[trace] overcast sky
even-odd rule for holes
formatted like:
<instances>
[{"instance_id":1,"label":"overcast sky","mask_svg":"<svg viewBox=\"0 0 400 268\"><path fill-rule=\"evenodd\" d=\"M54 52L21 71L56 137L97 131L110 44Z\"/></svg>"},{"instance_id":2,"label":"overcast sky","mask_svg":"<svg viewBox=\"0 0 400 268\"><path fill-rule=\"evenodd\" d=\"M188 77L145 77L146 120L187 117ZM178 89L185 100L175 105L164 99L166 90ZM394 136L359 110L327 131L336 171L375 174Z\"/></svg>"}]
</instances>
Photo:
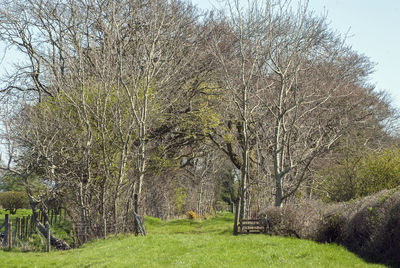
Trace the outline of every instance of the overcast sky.
<instances>
[{"instance_id":1,"label":"overcast sky","mask_svg":"<svg viewBox=\"0 0 400 268\"><path fill-rule=\"evenodd\" d=\"M400 4L400 0L309 0L309 9L313 10L318 14L327 13L328 20L332 29L344 34L349 33L347 40L347 44L352 46L356 51L369 57L371 61L377 64L375 68L375 73L371 75L370 82L375 85L378 90L383 90L389 93L392 97L394 106L400 109ZM201 8L205 9L211 6L210 1L206 0L193 0L192 2Z\"/></svg>"}]
</instances>

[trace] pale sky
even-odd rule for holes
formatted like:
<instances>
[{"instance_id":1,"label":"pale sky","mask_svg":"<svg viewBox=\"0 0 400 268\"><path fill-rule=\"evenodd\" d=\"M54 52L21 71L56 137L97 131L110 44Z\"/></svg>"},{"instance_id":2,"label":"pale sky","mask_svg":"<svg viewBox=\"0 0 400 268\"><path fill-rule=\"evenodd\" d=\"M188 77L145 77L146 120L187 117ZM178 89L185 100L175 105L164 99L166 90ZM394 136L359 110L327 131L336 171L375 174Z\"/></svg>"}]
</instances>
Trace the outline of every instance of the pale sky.
<instances>
[{"instance_id":1,"label":"pale sky","mask_svg":"<svg viewBox=\"0 0 400 268\"><path fill-rule=\"evenodd\" d=\"M392 97L394 106L400 109L400 4L400 0L309 0L309 9L314 10L318 14L327 13L327 18L332 29L343 34L348 33L347 44L352 46L354 50L370 58L372 62L376 63L375 69L375 73L370 76L370 83L374 84L379 91L387 91ZM210 1L206 0L192 0L193 3L204 9L211 7Z\"/></svg>"},{"instance_id":2,"label":"pale sky","mask_svg":"<svg viewBox=\"0 0 400 268\"><path fill-rule=\"evenodd\" d=\"M341 32L345 33L349 30L350 36L347 43L352 46L355 50L365 55L377 64L375 68L375 73L371 75L371 82L375 85L378 90L383 90L389 92L393 99L393 104L400 109L400 14L400 0L310 0L310 7L317 12L321 12L325 9L328 14L328 19L331 23L331 27Z\"/></svg>"}]
</instances>

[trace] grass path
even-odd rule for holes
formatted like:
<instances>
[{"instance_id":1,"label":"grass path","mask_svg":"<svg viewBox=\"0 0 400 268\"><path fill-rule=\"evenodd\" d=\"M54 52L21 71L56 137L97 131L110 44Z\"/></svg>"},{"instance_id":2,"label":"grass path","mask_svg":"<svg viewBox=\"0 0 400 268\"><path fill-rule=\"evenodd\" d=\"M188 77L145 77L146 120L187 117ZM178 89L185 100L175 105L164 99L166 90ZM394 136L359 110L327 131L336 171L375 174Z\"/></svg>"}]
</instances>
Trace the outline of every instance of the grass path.
<instances>
[{"instance_id":1,"label":"grass path","mask_svg":"<svg viewBox=\"0 0 400 268\"><path fill-rule=\"evenodd\" d=\"M273 237L262 235L244 235L236 237L231 235L231 215L225 215L205 221L178 220L166 223L154 218L147 218L149 235L145 237L123 236L112 237L106 240L93 241L78 249L62 252L40 253L0 252L0 267L281 267L385 267L381 265L369 264L338 245L318 244L311 241L307 241L290 238Z\"/></svg>"}]
</instances>

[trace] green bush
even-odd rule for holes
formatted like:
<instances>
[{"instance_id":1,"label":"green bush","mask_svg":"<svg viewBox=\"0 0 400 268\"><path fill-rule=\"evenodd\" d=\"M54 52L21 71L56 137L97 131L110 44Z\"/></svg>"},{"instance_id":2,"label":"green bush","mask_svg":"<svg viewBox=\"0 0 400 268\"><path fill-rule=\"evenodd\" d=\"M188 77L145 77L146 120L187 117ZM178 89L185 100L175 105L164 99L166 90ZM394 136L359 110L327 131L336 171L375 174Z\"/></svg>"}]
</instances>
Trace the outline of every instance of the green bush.
<instances>
[{"instance_id":1,"label":"green bush","mask_svg":"<svg viewBox=\"0 0 400 268\"><path fill-rule=\"evenodd\" d=\"M29 208L29 201L27 196L26 193L22 192L8 191L10 192L4 192L0 193L0 205L4 208L2 209L8 210L11 214L15 214L17 211L17 209Z\"/></svg>"},{"instance_id":2,"label":"green bush","mask_svg":"<svg viewBox=\"0 0 400 268\"><path fill-rule=\"evenodd\" d=\"M175 188L175 201L177 212L180 214L182 214L186 205L187 194L185 189L181 187L177 187L179 188Z\"/></svg>"},{"instance_id":3,"label":"green bush","mask_svg":"<svg viewBox=\"0 0 400 268\"><path fill-rule=\"evenodd\" d=\"M400 150L397 146L396 148L383 150L382 152L375 152L371 153L362 159L361 163L360 172L360 179L362 179L359 183L358 188L358 192L359 196L367 196L381 191L385 189L393 189L400 185Z\"/></svg>"},{"instance_id":4,"label":"green bush","mask_svg":"<svg viewBox=\"0 0 400 268\"><path fill-rule=\"evenodd\" d=\"M6 174L2 176L0 176L0 191L24 191L24 186L22 181L18 176L10 174Z\"/></svg>"},{"instance_id":5,"label":"green bush","mask_svg":"<svg viewBox=\"0 0 400 268\"><path fill-rule=\"evenodd\" d=\"M366 152L362 154L349 156L344 159L338 164L322 171L317 182L319 192L322 199L329 202L332 201L337 202L348 201L356 198L368 196L386 189L393 189L400 185L400 150L397 146L395 148L383 150L379 152Z\"/></svg>"}]
</instances>

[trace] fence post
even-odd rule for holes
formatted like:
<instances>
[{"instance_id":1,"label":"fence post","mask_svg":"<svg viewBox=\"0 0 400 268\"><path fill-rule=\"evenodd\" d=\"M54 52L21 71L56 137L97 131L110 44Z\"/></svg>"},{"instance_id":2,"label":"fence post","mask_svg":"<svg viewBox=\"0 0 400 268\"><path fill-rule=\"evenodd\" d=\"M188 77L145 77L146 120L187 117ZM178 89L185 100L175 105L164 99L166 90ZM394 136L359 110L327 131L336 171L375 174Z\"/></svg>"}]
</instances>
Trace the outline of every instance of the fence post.
<instances>
[{"instance_id":1,"label":"fence post","mask_svg":"<svg viewBox=\"0 0 400 268\"><path fill-rule=\"evenodd\" d=\"M48 224L47 228L46 232L47 230L47 238L46 251L49 252L51 251L51 231L50 224Z\"/></svg>"},{"instance_id":2,"label":"fence post","mask_svg":"<svg viewBox=\"0 0 400 268\"><path fill-rule=\"evenodd\" d=\"M240 204L239 199L236 203L235 209L235 213L234 228L234 235L238 235L238 224L239 216L238 214L240 210L239 209Z\"/></svg>"},{"instance_id":3,"label":"fence post","mask_svg":"<svg viewBox=\"0 0 400 268\"><path fill-rule=\"evenodd\" d=\"M15 233L15 238L20 238L18 237L19 235L19 217L16 218Z\"/></svg>"},{"instance_id":4,"label":"fence post","mask_svg":"<svg viewBox=\"0 0 400 268\"><path fill-rule=\"evenodd\" d=\"M8 226L9 220L9 215L7 214L5 214L5 231L4 235L5 234L3 242L2 246L3 244L3 248L4 247L8 246L8 236L9 224Z\"/></svg>"},{"instance_id":5,"label":"fence post","mask_svg":"<svg viewBox=\"0 0 400 268\"><path fill-rule=\"evenodd\" d=\"M103 231L104 239L106 239L107 233L107 222L105 218L103 220Z\"/></svg>"},{"instance_id":6,"label":"fence post","mask_svg":"<svg viewBox=\"0 0 400 268\"><path fill-rule=\"evenodd\" d=\"M50 219L50 225L53 225L53 221L54 209L50 210L51 213L49 214L51 214Z\"/></svg>"},{"instance_id":7,"label":"fence post","mask_svg":"<svg viewBox=\"0 0 400 268\"><path fill-rule=\"evenodd\" d=\"M138 195L136 194L134 194L134 215L136 214L137 216L138 206ZM137 236L139 232L138 228L138 224L136 219L134 216L134 231L136 236Z\"/></svg>"},{"instance_id":8,"label":"fence post","mask_svg":"<svg viewBox=\"0 0 400 268\"><path fill-rule=\"evenodd\" d=\"M28 216L30 217L30 235L33 234L33 233L35 229L34 220L33 222L33 217Z\"/></svg>"},{"instance_id":9,"label":"fence post","mask_svg":"<svg viewBox=\"0 0 400 268\"><path fill-rule=\"evenodd\" d=\"M15 228L15 225L12 232L13 247L14 246L17 240L17 228ZM11 222L12 222L11 218L10 221Z\"/></svg>"},{"instance_id":10,"label":"fence post","mask_svg":"<svg viewBox=\"0 0 400 268\"><path fill-rule=\"evenodd\" d=\"M19 239L22 239L24 235L24 217L22 218L20 218L20 224L19 222L20 231L20 235Z\"/></svg>"},{"instance_id":11,"label":"fence post","mask_svg":"<svg viewBox=\"0 0 400 268\"><path fill-rule=\"evenodd\" d=\"M23 234L23 222L22 218L19 218L19 239L21 239Z\"/></svg>"},{"instance_id":12,"label":"fence post","mask_svg":"<svg viewBox=\"0 0 400 268\"><path fill-rule=\"evenodd\" d=\"M26 238L30 237L29 236L29 216L30 215L26 216L25 228Z\"/></svg>"},{"instance_id":13,"label":"fence post","mask_svg":"<svg viewBox=\"0 0 400 268\"><path fill-rule=\"evenodd\" d=\"M10 219L8 222L8 235L7 233L8 239L8 249L11 250L12 248L12 222Z\"/></svg>"},{"instance_id":14,"label":"fence post","mask_svg":"<svg viewBox=\"0 0 400 268\"><path fill-rule=\"evenodd\" d=\"M25 226L24 224L25 229L24 227L25 238L29 237L28 234L28 221L29 223L28 218L28 216L25 217L24 215L24 222Z\"/></svg>"},{"instance_id":15,"label":"fence post","mask_svg":"<svg viewBox=\"0 0 400 268\"><path fill-rule=\"evenodd\" d=\"M73 242L76 247L78 246L78 234L75 223L72 223L72 234Z\"/></svg>"},{"instance_id":16,"label":"fence post","mask_svg":"<svg viewBox=\"0 0 400 268\"><path fill-rule=\"evenodd\" d=\"M26 236L26 218L24 215L22 218L22 237L20 238L24 239Z\"/></svg>"}]
</instances>

